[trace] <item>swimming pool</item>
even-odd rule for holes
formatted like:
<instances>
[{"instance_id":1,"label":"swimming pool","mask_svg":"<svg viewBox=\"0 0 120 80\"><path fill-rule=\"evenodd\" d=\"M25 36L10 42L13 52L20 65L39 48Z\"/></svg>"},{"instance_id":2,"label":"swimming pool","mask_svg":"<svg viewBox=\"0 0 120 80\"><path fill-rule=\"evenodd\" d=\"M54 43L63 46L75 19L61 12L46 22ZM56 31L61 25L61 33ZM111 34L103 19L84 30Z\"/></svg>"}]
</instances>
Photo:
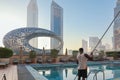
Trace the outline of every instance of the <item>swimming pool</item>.
<instances>
[{"instance_id":1,"label":"swimming pool","mask_svg":"<svg viewBox=\"0 0 120 80\"><path fill-rule=\"evenodd\" d=\"M100 80L120 80L120 63L118 62L114 62L110 63L112 62L106 63L102 63L102 64L98 62L94 62L96 63L91 63L93 64L89 63L88 66L88 79L86 80L97 80L95 79ZM61 65L53 66L48 66L48 64L46 68L44 64L44 67L38 67L36 68L34 67L39 73L40 74L47 78L49 80L77 80L76 73L77 75L77 65L74 65L70 64L73 66L59 66Z\"/></svg>"}]
</instances>

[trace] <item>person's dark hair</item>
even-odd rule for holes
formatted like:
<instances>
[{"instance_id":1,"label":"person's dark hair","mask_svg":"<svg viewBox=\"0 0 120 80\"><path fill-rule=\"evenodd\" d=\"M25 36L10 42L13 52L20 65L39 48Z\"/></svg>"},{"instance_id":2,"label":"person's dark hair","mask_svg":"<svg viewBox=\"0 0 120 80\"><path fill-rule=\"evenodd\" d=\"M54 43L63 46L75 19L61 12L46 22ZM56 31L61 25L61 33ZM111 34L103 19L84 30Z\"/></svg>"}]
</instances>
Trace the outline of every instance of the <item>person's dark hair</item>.
<instances>
[{"instance_id":1,"label":"person's dark hair","mask_svg":"<svg viewBox=\"0 0 120 80\"><path fill-rule=\"evenodd\" d=\"M80 55L81 54L83 54L81 53L85 50L83 48L79 48Z\"/></svg>"}]
</instances>

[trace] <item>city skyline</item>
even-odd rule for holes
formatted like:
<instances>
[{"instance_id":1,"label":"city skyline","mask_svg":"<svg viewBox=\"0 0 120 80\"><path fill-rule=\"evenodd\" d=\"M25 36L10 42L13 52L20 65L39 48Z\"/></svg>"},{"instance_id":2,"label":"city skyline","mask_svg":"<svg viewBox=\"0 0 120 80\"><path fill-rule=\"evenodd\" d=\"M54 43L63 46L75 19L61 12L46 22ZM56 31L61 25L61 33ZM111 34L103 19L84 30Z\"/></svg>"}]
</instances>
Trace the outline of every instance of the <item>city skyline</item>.
<instances>
[{"instance_id":1,"label":"city skyline","mask_svg":"<svg viewBox=\"0 0 120 80\"><path fill-rule=\"evenodd\" d=\"M87 39L91 36L96 36L100 38L110 23L114 17L114 10L116 3L117 0L103 0L98 1L94 0L90 1L86 0L82 1L84 0L56 0L54 1L64 8L64 19L63 17L64 23L64 33L64 50L65 48L70 49L77 49L82 46L81 45L82 39L89 40ZM22 1L14 0L1 0L0 3L0 12L1 10L0 17L0 26L4 28L0 30L0 37L1 41L0 42L0 46L3 46L2 40L4 35L8 32L14 29L22 27L26 27L27 23L26 21L27 13L27 8L26 8L30 0L25 0L27 1L21 0ZM50 30L50 7L52 0L38 0L39 13L39 17L38 27L48 29ZM105 42L111 42L110 40L113 35L112 31L111 29L107 36L106 34L105 38ZM50 47L46 44L50 44L46 41L42 42L48 46L46 48ZM39 42L39 46L41 46L40 44Z\"/></svg>"}]
</instances>

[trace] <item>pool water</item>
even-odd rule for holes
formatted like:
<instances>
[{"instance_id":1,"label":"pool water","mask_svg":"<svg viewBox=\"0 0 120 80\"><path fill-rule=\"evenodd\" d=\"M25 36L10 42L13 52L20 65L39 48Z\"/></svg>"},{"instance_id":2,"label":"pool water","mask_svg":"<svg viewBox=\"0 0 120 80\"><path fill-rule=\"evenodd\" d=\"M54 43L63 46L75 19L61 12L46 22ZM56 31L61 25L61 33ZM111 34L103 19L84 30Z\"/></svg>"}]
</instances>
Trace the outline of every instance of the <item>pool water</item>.
<instances>
[{"instance_id":1,"label":"pool water","mask_svg":"<svg viewBox=\"0 0 120 80\"><path fill-rule=\"evenodd\" d=\"M113 64L102 65L98 64L100 65L89 65L88 68L88 76L87 80L120 80L120 64L115 64L111 63ZM76 78L77 72L77 66L69 67L62 67L58 66L60 67L56 66L58 67L53 67L41 68L37 69L38 72L49 80L77 80L77 76Z\"/></svg>"}]
</instances>

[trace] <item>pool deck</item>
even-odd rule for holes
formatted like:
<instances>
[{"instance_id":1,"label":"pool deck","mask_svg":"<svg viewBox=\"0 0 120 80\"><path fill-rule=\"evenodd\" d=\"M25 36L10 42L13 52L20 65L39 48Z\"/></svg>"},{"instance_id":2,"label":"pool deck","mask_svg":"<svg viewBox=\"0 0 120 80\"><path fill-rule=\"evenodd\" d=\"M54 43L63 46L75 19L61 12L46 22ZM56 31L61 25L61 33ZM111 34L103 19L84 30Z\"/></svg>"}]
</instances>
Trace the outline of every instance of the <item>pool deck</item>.
<instances>
[{"instance_id":1,"label":"pool deck","mask_svg":"<svg viewBox=\"0 0 120 80\"><path fill-rule=\"evenodd\" d=\"M4 79L3 75L5 74L6 80L18 80L17 70L17 66L15 65L8 65L8 66L4 68L0 68L0 80L4 80L3 77Z\"/></svg>"},{"instance_id":2,"label":"pool deck","mask_svg":"<svg viewBox=\"0 0 120 80\"><path fill-rule=\"evenodd\" d=\"M25 65L8 65L8 66L4 68L0 68L0 80L31 80L35 80L33 76L31 74L26 68ZM5 77L2 76L5 74ZM5 78L6 78L7 79L5 79Z\"/></svg>"},{"instance_id":3,"label":"pool deck","mask_svg":"<svg viewBox=\"0 0 120 80\"><path fill-rule=\"evenodd\" d=\"M47 79L38 73L36 73L38 72L31 67L31 66L23 64L19 64L21 65L9 65L6 67L5 68L1 67L0 68L0 80L47 80ZM4 76L5 73L5 78Z\"/></svg>"},{"instance_id":4,"label":"pool deck","mask_svg":"<svg viewBox=\"0 0 120 80\"><path fill-rule=\"evenodd\" d=\"M25 66L26 65L19 65L17 66L18 74L18 80L35 80L35 79L27 69Z\"/></svg>"}]
</instances>

